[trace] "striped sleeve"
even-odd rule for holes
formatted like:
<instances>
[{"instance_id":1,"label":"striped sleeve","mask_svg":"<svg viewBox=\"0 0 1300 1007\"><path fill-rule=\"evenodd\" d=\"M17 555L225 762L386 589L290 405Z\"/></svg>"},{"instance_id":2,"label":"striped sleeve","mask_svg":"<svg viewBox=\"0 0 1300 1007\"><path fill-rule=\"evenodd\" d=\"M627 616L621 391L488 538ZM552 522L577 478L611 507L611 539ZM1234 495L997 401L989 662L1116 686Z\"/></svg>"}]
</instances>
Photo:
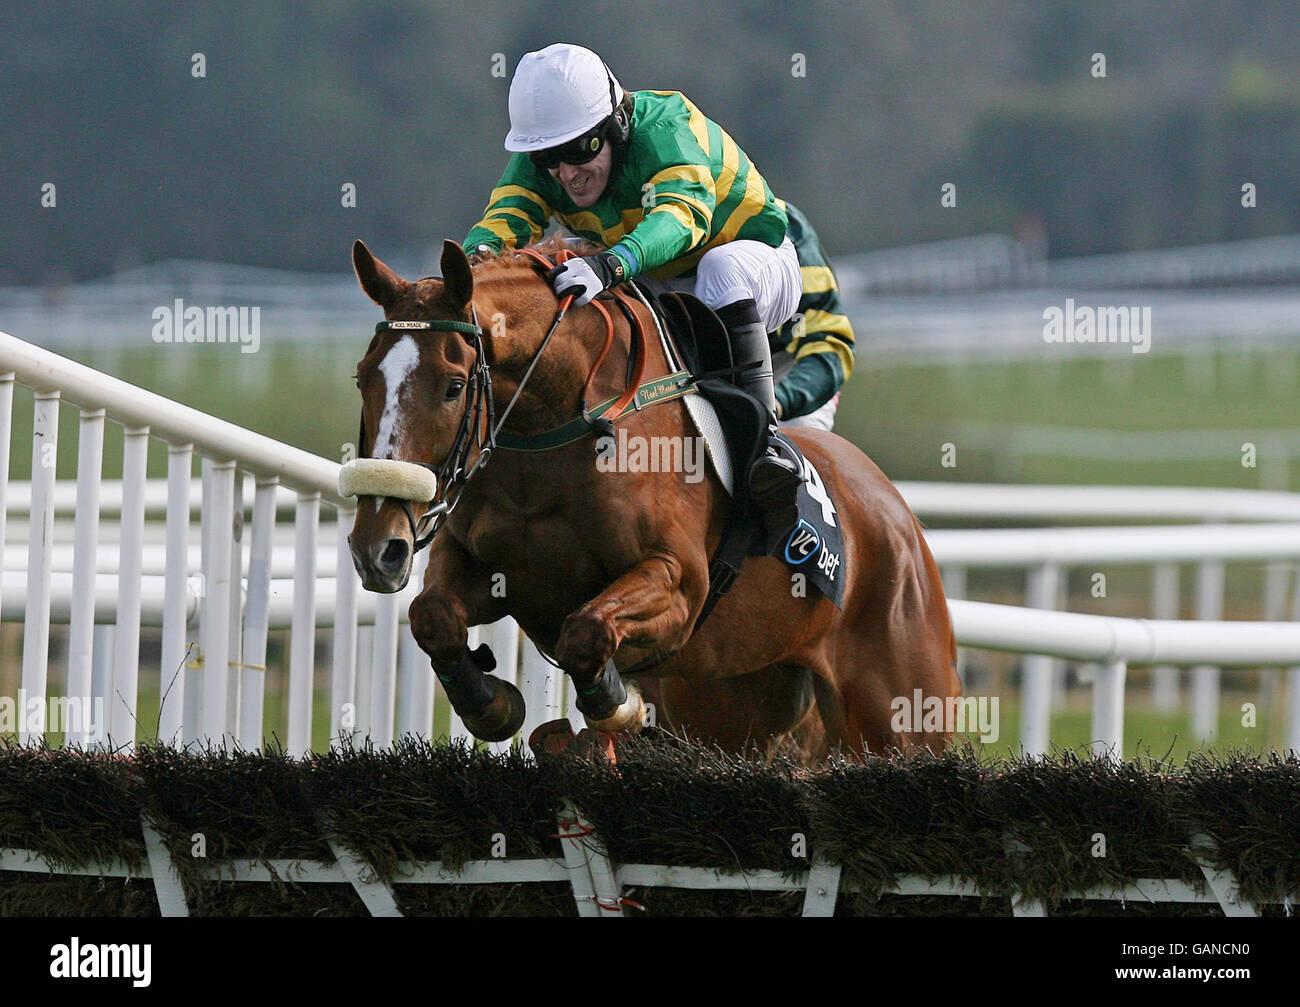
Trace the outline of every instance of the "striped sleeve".
<instances>
[{"instance_id":1,"label":"striped sleeve","mask_svg":"<svg viewBox=\"0 0 1300 1007\"><path fill-rule=\"evenodd\" d=\"M497 186L492 192L482 218L467 234L462 247L471 252L484 245L497 252L530 244L540 239L552 215L552 208L539 192L539 178L526 154L516 154L511 158Z\"/></svg>"},{"instance_id":2,"label":"striped sleeve","mask_svg":"<svg viewBox=\"0 0 1300 1007\"><path fill-rule=\"evenodd\" d=\"M775 388L775 396L780 407L782 419L790 419L806 415L818 409L828 401L843 384L843 376L836 357L825 355L810 355L799 360L792 369Z\"/></svg>"},{"instance_id":3,"label":"striped sleeve","mask_svg":"<svg viewBox=\"0 0 1300 1007\"><path fill-rule=\"evenodd\" d=\"M836 278L814 229L798 209L787 203L786 209L790 222L790 236L796 247L801 266L802 291L797 313L776 335L772 348L790 353L795 359L794 366L774 391L785 419L808 414L827 402L853 373L855 342L852 326L841 305Z\"/></svg>"}]
</instances>

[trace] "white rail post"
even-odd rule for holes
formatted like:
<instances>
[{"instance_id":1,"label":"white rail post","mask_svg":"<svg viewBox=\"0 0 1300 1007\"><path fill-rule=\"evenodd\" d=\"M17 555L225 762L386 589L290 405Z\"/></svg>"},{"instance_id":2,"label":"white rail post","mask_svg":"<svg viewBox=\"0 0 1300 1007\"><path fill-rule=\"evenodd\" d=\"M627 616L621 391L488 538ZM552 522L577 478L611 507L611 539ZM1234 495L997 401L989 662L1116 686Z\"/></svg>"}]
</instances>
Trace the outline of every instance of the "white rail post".
<instances>
[{"instance_id":1,"label":"white rail post","mask_svg":"<svg viewBox=\"0 0 1300 1007\"><path fill-rule=\"evenodd\" d=\"M3 546L5 539L12 427L12 406L15 377L13 372L0 373L0 558L2 558Z\"/></svg>"},{"instance_id":2,"label":"white rail post","mask_svg":"<svg viewBox=\"0 0 1300 1007\"><path fill-rule=\"evenodd\" d=\"M1286 675L1287 683L1286 724L1286 748L1300 755L1300 664L1288 668ZM1300 580L1298 580L1292 597L1291 610L1291 621L1300 623Z\"/></svg>"},{"instance_id":3,"label":"white rail post","mask_svg":"<svg viewBox=\"0 0 1300 1007\"><path fill-rule=\"evenodd\" d=\"M1051 656L1052 710L1057 713L1066 707L1068 681L1066 661L1060 657ZM1057 564L1052 591L1051 605L1045 607L1058 612L1064 608L1068 592L1068 571Z\"/></svg>"},{"instance_id":4,"label":"white rail post","mask_svg":"<svg viewBox=\"0 0 1300 1007\"><path fill-rule=\"evenodd\" d=\"M247 751L259 750L262 745L263 730L272 545L275 527L275 498L279 485L278 478L257 478L254 498L251 535L247 601L244 616L244 628L240 675L239 744Z\"/></svg>"},{"instance_id":5,"label":"white rail post","mask_svg":"<svg viewBox=\"0 0 1300 1007\"><path fill-rule=\"evenodd\" d=\"M26 701L39 700L44 711L47 690L51 575L54 528L53 494L57 453L60 394L56 392L38 392L35 397L33 432L31 498L27 575L28 588L25 612L22 671L22 687ZM44 733L43 715L40 724L30 723L25 707L19 711L19 744L42 740Z\"/></svg>"},{"instance_id":6,"label":"white rail post","mask_svg":"<svg viewBox=\"0 0 1300 1007\"><path fill-rule=\"evenodd\" d=\"M1109 754L1118 760L1123 758L1124 702L1127 665L1123 660L1096 666L1093 684L1092 747L1094 753L1101 755Z\"/></svg>"},{"instance_id":7,"label":"white rail post","mask_svg":"<svg viewBox=\"0 0 1300 1007\"><path fill-rule=\"evenodd\" d=\"M186 692L186 665L189 659L188 599L190 592L188 549L191 503L191 476L193 449L190 443L169 445L167 486L168 490L165 531L166 538L163 623L160 668L160 686L159 741L175 745L182 740Z\"/></svg>"},{"instance_id":8,"label":"white rail post","mask_svg":"<svg viewBox=\"0 0 1300 1007\"><path fill-rule=\"evenodd\" d=\"M1052 702L1053 658L1040 655L1029 655L1022 661L1021 744L1024 754L1034 756L1048 753ZM1048 562L1029 570L1027 586L1027 603L1029 607L1055 610L1060 572L1058 565Z\"/></svg>"},{"instance_id":9,"label":"white rail post","mask_svg":"<svg viewBox=\"0 0 1300 1007\"><path fill-rule=\"evenodd\" d=\"M240 691L242 676L242 627L244 607L243 566L243 477L236 466L233 477L231 540L228 558L231 598L228 616L227 635L228 660L226 677L227 687L225 736L233 740L239 739Z\"/></svg>"},{"instance_id":10,"label":"white rail post","mask_svg":"<svg viewBox=\"0 0 1300 1007\"><path fill-rule=\"evenodd\" d=\"M562 696L561 715L568 719L575 733L580 732L586 725L584 716L576 705L577 695L576 688L570 676L563 675L556 684Z\"/></svg>"},{"instance_id":11,"label":"white rail post","mask_svg":"<svg viewBox=\"0 0 1300 1007\"><path fill-rule=\"evenodd\" d=\"M374 652L372 670L371 717L370 734L377 748L390 748L394 737L399 616L399 594L382 594L376 599Z\"/></svg>"},{"instance_id":12,"label":"white rail post","mask_svg":"<svg viewBox=\"0 0 1300 1007\"><path fill-rule=\"evenodd\" d=\"M485 629L487 640L498 665L493 673L500 678L513 684L518 685L520 643L523 638L520 628L512 617L506 616Z\"/></svg>"},{"instance_id":13,"label":"white rail post","mask_svg":"<svg viewBox=\"0 0 1300 1007\"><path fill-rule=\"evenodd\" d=\"M375 631L373 624L366 623L358 625L356 639L354 706L355 725L352 734L354 739L364 742L369 736L371 720L371 694L373 677L371 673L373 658Z\"/></svg>"},{"instance_id":14,"label":"white rail post","mask_svg":"<svg viewBox=\"0 0 1300 1007\"><path fill-rule=\"evenodd\" d=\"M92 689L96 566L105 410L81 410L77 467L77 502L74 523L74 565L69 634L67 695L73 708L85 707L76 729L67 731L64 741L85 748L91 739L90 715L93 709Z\"/></svg>"},{"instance_id":15,"label":"white rail post","mask_svg":"<svg viewBox=\"0 0 1300 1007\"><path fill-rule=\"evenodd\" d=\"M336 605L333 635L333 659L330 719L330 741L333 746L345 737L355 737L359 729L355 697L356 689L358 628L357 619L359 582L351 556L348 538L356 513L354 509L338 509L337 514L336 541L337 558L336 575ZM350 719L351 727L343 727L345 716Z\"/></svg>"},{"instance_id":16,"label":"white rail post","mask_svg":"<svg viewBox=\"0 0 1300 1007\"><path fill-rule=\"evenodd\" d=\"M432 731L433 703L432 673L426 666L429 662L409 631L409 625L404 623L406 631L399 634L398 669L399 694L397 730L399 737L429 739Z\"/></svg>"},{"instance_id":17,"label":"white rail post","mask_svg":"<svg viewBox=\"0 0 1300 1007\"><path fill-rule=\"evenodd\" d=\"M224 746L232 739L229 731L230 617L234 586L230 581L236 466L233 460L212 460L204 511L209 517L208 534L209 540L204 581L205 593L201 634L203 661L201 676L202 714L202 742L215 746Z\"/></svg>"},{"instance_id":18,"label":"white rail post","mask_svg":"<svg viewBox=\"0 0 1300 1007\"><path fill-rule=\"evenodd\" d=\"M207 594L207 586L213 561L211 544L213 517L210 502L212 495L212 459L206 455L200 455L200 503L199 516L200 560L196 591L199 613L195 637L196 645L184 669L184 709L182 739L185 746L200 743L203 736L204 669L206 665L207 627L211 619Z\"/></svg>"},{"instance_id":19,"label":"white rail post","mask_svg":"<svg viewBox=\"0 0 1300 1007\"><path fill-rule=\"evenodd\" d=\"M946 597L964 600L967 596L967 568L963 566L945 566L941 572L942 580ZM967 660L966 648L957 647L957 671L959 679L963 684L968 684L966 668Z\"/></svg>"},{"instance_id":20,"label":"white rail post","mask_svg":"<svg viewBox=\"0 0 1300 1007\"><path fill-rule=\"evenodd\" d=\"M1179 615L1179 566L1175 563L1157 563L1153 569L1153 618L1161 620L1177 619ZM1177 709L1179 692L1179 668L1167 665L1158 665L1152 670L1152 699L1155 709L1160 712L1170 713Z\"/></svg>"},{"instance_id":21,"label":"white rail post","mask_svg":"<svg viewBox=\"0 0 1300 1007\"><path fill-rule=\"evenodd\" d=\"M481 635L489 645L497 662L497 666L493 674L505 681L518 687L519 673L519 657L520 645L523 635L514 619L507 616L486 627L480 627ZM489 746L492 751L499 754L509 751L514 741L495 742Z\"/></svg>"},{"instance_id":22,"label":"white rail post","mask_svg":"<svg viewBox=\"0 0 1300 1007\"><path fill-rule=\"evenodd\" d=\"M434 695L434 679L430 661L415 640L408 621L399 626L399 683L398 734L404 736L430 738L432 734ZM411 578L422 586L429 553L423 551L417 558Z\"/></svg>"},{"instance_id":23,"label":"white rail post","mask_svg":"<svg viewBox=\"0 0 1300 1007\"><path fill-rule=\"evenodd\" d=\"M109 623L95 624L93 629L92 674L91 692L92 696L92 708L97 710L99 717L88 743L91 748L101 749L107 745L109 700L112 678L113 657L115 650L115 626Z\"/></svg>"},{"instance_id":24,"label":"white rail post","mask_svg":"<svg viewBox=\"0 0 1300 1007\"><path fill-rule=\"evenodd\" d=\"M294 604L291 629L290 658L288 752L292 757L303 757L311 750L315 632L316 549L321 496L319 492L299 492L295 515L295 549Z\"/></svg>"},{"instance_id":25,"label":"white rail post","mask_svg":"<svg viewBox=\"0 0 1300 1007\"><path fill-rule=\"evenodd\" d=\"M1273 622L1285 619L1288 587L1295 561L1288 562L1272 561L1265 565L1263 620ZM1266 667L1259 669L1257 704L1260 711L1272 711L1280 705L1283 676L1279 668Z\"/></svg>"},{"instance_id":26,"label":"white rail post","mask_svg":"<svg viewBox=\"0 0 1300 1007\"><path fill-rule=\"evenodd\" d=\"M1199 739L1211 740L1216 736L1220 701L1220 668L1208 665L1199 665L1192 669L1192 736ZM1224 563L1220 560L1207 560L1199 563L1196 592L1196 618L1202 621L1218 621L1222 619L1224 592Z\"/></svg>"},{"instance_id":27,"label":"white rail post","mask_svg":"<svg viewBox=\"0 0 1300 1007\"><path fill-rule=\"evenodd\" d=\"M119 594L118 598L113 682L109 700L109 742L117 751L133 752L138 722L138 694L144 516L144 497L149 427L127 427L124 432L123 463L123 494L118 572Z\"/></svg>"},{"instance_id":28,"label":"white rail post","mask_svg":"<svg viewBox=\"0 0 1300 1007\"><path fill-rule=\"evenodd\" d=\"M530 640L524 638L519 687L526 705L526 715L521 734L525 741L534 729L543 723L560 715L554 710L558 700L562 698L562 682L553 677L553 667Z\"/></svg>"},{"instance_id":29,"label":"white rail post","mask_svg":"<svg viewBox=\"0 0 1300 1007\"><path fill-rule=\"evenodd\" d=\"M473 650L481 643L486 643L497 660L497 667L492 673L501 680L515 686L515 681L519 674L519 643L523 635L515 621L510 618L503 618L491 626L474 626L468 647ZM515 744L515 739L507 737L506 741L487 742L487 749L497 755L505 755ZM528 737L526 733L520 736L525 742Z\"/></svg>"}]
</instances>

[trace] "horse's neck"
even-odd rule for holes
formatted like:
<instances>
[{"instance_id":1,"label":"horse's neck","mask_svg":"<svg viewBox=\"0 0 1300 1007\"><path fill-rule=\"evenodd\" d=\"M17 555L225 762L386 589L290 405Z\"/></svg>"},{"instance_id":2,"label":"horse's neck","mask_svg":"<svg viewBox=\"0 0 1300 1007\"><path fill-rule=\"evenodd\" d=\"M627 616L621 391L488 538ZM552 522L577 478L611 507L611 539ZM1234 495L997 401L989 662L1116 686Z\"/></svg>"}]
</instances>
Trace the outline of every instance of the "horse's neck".
<instances>
[{"instance_id":1,"label":"horse's neck","mask_svg":"<svg viewBox=\"0 0 1300 1007\"><path fill-rule=\"evenodd\" d=\"M605 339L604 321L595 309L572 309L539 354L554 317L531 311L505 317L502 338L492 335L495 361L493 370L498 416L507 407L535 359L536 363L506 425L512 432L535 433L567 423L575 417L578 398ZM591 405L623 390L631 337L620 311L611 308L616 333L614 344L593 384ZM657 365L652 354L647 374L655 374Z\"/></svg>"}]
</instances>

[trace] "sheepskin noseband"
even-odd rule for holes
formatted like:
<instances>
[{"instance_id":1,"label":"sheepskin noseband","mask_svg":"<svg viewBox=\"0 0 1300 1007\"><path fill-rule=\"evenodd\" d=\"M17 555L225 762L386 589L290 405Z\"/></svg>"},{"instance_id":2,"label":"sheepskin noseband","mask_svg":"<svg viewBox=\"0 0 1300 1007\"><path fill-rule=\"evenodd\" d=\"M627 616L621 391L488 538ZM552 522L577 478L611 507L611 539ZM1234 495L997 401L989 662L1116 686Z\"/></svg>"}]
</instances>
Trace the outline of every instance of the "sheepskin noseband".
<instances>
[{"instance_id":1,"label":"sheepskin noseband","mask_svg":"<svg viewBox=\"0 0 1300 1007\"><path fill-rule=\"evenodd\" d=\"M429 468L410 462L385 459L357 458L341 466L339 474L339 493L344 496L377 496L427 503L435 499L437 492L437 477Z\"/></svg>"}]
</instances>

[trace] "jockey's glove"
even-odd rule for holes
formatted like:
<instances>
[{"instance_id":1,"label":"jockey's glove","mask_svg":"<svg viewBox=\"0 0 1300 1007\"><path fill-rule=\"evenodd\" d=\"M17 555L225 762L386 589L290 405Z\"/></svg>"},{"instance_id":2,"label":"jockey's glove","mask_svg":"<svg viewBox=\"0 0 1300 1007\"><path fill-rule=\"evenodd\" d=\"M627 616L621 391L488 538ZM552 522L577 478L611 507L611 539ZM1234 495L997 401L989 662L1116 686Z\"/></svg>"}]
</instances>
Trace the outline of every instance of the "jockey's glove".
<instances>
[{"instance_id":1,"label":"jockey's glove","mask_svg":"<svg viewBox=\"0 0 1300 1007\"><path fill-rule=\"evenodd\" d=\"M562 299L570 294L574 295L573 306L581 306L587 304L600 292L627 279L625 266L619 256L611 252L602 252L593 255L570 259L545 274L557 296Z\"/></svg>"}]
</instances>

